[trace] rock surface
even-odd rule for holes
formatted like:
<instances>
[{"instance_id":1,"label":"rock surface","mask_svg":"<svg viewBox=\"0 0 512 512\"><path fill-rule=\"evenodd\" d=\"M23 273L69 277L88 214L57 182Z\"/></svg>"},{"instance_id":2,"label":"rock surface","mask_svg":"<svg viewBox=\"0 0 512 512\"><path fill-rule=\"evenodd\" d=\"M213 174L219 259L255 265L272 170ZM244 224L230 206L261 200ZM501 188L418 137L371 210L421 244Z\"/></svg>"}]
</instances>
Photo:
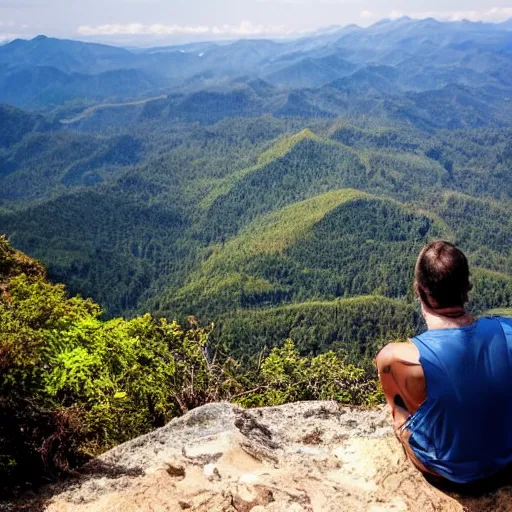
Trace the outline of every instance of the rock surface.
<instances>
[{"instance_id":1,"label":"rock surface","mask_svg":"<svg viewBox=\"0 0 512 512\"><path fill-rule=\"evenodd\" d=\"M53 489L53 495L46 508L49 512L180 512L185 511L218 512L300 512L469 511L473 512L512 510L512 488L505 488L483 497L465 498L455 495L450 496L431 486L407 461L399 444L393 436L386 409L369 410L341 407L332 402L307 402L270 408L246 410L230 404L211 404L197 409L156 431L115 448L90 465L86 476L62 489Z\"/></svg>"}]
</instances>

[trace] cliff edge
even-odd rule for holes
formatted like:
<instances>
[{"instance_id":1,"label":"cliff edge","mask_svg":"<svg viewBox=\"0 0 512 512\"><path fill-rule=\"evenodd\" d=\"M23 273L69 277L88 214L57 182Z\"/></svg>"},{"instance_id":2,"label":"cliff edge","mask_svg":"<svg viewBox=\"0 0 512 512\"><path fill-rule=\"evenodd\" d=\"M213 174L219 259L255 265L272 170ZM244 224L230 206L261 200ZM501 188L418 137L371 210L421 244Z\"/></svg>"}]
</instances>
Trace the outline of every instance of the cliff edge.
<instances>
[{"instance_id":1,"label":"cliff edge","mask_svg":"<svg viewBox=\"0 0 512 512\"><path fill-rule=\"evenodd\" d=\"M512 485L483 496L469 497L445 493L430 485L407 461L399 444L393 435L387 412L384 408L370 410L342 407L333 402L302 402L277 407L247 410L227 403L219 403L203 406L151 433L117 447L90 464L79 479L54 488L46 509L50 512L133 512L137 511L266 512L300 512L469 511L474 512L512 510Z\"/></svg>"}]
</instances>

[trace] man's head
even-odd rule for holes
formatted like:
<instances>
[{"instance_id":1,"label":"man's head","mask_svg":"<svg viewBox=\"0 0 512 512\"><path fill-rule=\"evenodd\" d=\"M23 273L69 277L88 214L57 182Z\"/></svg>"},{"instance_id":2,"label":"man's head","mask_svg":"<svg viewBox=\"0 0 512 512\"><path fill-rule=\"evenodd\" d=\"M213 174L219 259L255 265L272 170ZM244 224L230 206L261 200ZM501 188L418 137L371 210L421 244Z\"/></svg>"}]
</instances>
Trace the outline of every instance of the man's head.
<instances>
[{"instance_id":1,"label":"man's head","mask_svg":"<svg viewBox=\"0 0 512 512\"><path fill-rule=\"evenodd\" d=\"M430 243L420 252L415 269L415 286L417 294L425 306L433 310L463 307L468 300L468 294L472 287L468 262L464 253L453 244L449 242L438 240Z\"/></svg>"}]
</instances>

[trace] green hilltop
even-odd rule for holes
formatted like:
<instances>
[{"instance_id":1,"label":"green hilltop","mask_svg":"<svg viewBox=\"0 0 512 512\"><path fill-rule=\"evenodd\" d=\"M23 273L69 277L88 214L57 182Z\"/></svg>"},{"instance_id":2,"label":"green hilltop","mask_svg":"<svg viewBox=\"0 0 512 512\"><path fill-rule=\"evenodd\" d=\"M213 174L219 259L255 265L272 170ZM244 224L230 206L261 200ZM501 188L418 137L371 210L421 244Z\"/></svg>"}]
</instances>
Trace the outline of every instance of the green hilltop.
<instances>
[{"instance_id":1,"label":"green hilltop","mask_svg":"<svg viewBox=\"0 0 512 512\"><path fill-rule=\"evenodd\" d=\"M404 201L409 201L422 198L425 188L441 190L449 172L437 162L421 154L407 154L369 149L358 150L330 139L318 136L309 130L304 130L295 135L283 138L259 156L256 165L229 175L201 201L200 205L204 212L202 231L209 241L230 236L259 215L332 190L351 188Z\"/></svg>"},{"instance_id":2,"label":"green hilltop","mask_svg":"<svg viewBox=\"0 0 512 512\"><path fill-rule=\"evenodd\" d=\"M311 297L327 300L342 296L377 293L394 297L405 297L409 292L409 283L414 254L428 238L446 236L448 230L444 224L392 200L378 198L357 190L346 189L332 191L294 204L257 218L238 234L224 243L211 246L208 258L189 277L186 285L172 294L175 311L201 312L211 315L228 311L232 308L296 301Z\"/></svg>"},{"instance_id":3,"label":"green hilltop","mask_svg":"<svg viewBox=\"0 0 512 512\"><path fill-rule=\"evenodd\" d=\"M319 136L314 133L309 129L305 129L294 135L283 137L268 150L262 153L258 158L258 165L264 165L270 163L274 160L282 157L292 150L295 145L307 139L317 141L321 140Z\"/></svg>"},{"instance_id":4,"label":"green hilltop","mask_svg":"<svg viewBox=\"0 0 512 512\"><path fill-rule=\"evenodd\" d=\"M278 159L283 157L293 149L298 144L305 140L309 140L320 141L321 139L310 130L306 129L296 134L283 137L270 148L258 156L256 165L250 167L236 172L221 180L215 184L215 188L199 203L199 208L206 210L218 199L227 194L238 181L242 180L245 176L257 171L267 165Z\"/></svg>"}]
</instances>

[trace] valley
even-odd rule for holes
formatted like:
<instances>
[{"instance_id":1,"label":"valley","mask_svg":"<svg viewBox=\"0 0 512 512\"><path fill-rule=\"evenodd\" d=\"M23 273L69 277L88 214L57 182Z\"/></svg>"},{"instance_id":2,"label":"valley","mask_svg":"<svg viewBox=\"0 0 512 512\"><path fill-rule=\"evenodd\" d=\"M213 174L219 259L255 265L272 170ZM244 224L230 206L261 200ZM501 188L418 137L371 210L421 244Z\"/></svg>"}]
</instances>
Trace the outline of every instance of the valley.
<instances>
[{"instance_id":1,"label":"valley","mask_svg":"<svg viewBox=\"0 0 512 512\"><path fill-rule=\"evenodd\" d=\"M404 18L382 22L365 29L348 28L286 42L248 40L225 44L208 43L133 52L119 48L39 37L31 41L15 41L0 48L0 65L4 66L0 100L16 105L0 107L0 228L14 246L47 264L52 280L66 283L70 292L93 298L104 307L106 318L147 312L182 321L193 314L202 325L215 321L217 340L235 354L254 354L293 338L305 353L341 348L356 362L368 361L385 339L406 337L422 326L411 288L413 262L420 247L428 240L441 237L457 242L470 255L476 287L471 306L476 313L512 306L512 104L511 29L505 24L444 23ZM34 73L34 58L39 58L34 88L44 92L46 73L69 75L35 104L13 98L9 83L20 73ZM116 94L98 88L108 73L111 86L127 72L146 81L131 92L116 85ZM95 96L83 93L77 84L95 78ZM381 320L365 318L366 303L379 313Z\"/></svg>"}]
</instances>

